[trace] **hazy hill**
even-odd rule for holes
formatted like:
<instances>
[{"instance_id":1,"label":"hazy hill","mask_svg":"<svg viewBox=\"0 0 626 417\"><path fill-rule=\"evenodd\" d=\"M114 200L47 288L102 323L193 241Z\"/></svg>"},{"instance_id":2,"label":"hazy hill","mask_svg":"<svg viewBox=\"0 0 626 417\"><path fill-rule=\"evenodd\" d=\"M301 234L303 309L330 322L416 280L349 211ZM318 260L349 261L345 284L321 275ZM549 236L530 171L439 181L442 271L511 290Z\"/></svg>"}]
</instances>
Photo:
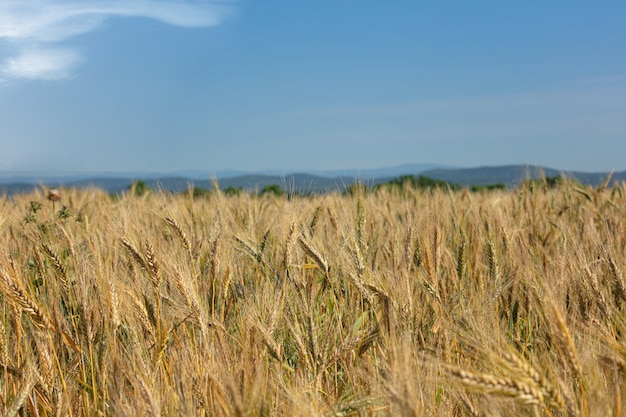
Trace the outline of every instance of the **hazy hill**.
<instances>
[{"instance_id":1,"label":"hazy hill","mask_svg":"<svg viewBox=\"0 0 626 417\"><path fill-rule=\"evenodd\" d=\"M507 166L447 169L435 169L426 171L421 174L436 179L447 181L465 186L478 185L484 185L500 183L504 184L510 187L518 185L521 181L532 178L537 179L543 175L547 177L563 176L577 180L583 184L592 185L598 185L605 181L609 173L590 173L570 171L560 171L553 169L536 166L512 165ZM619 172L612 175L612 181L626 181L626 172Z\"/></svg>"},{"instance_id":2,"label":"hazy hill","mask_svg":"<svg viewBox=\"0 0 626 417\"><path fill-rule=\"evenodd\" d=\"M285 190L303 193L312 193L342 191L348 186L358 180L370 185L384 180L402 175L418 175L426 170L444 166L435 164L407 164L398 166L373 169L322 170L305 173L295 173L282 170L272 170L259 173L247 173L243 171L229 170L215 172L199 170L178 171L169 173L138 172L120 173L64 173L60 174L0 172L0 193L11 194L30 191L44 184L50 187L62 186L69 187L84 187L93 186L115 193L125 191L134 180L144 180L150 187L175 192L185 191L191 183L198 188L213 189L212 179L217 178L220 188L225 189L231 187L249 190L259 190L268 185L278 184Z\"/></svg>"},{"instance_id":3,"label":"hazy hill","mask_svg":"<svg viewBox=\"0 0 626 417\"><path fill-rule=\"evenodd\" d=\"M152 181L165 178L182 178L195 181L209 181L214 178L224 179L239 177L243 178L256 177L275 177L279 178L302 173L318 177L333 178L343 177L365 179L396 177L401 175L416 174L435 168L452 168L439 164L405 164L403 165L370 169L315 170L308 170L304 169L292 170L278 169L253 172L238 170L222 170L218 171L206 170L181 170L170 172L149 172L145 171L123 172L68 172L54 173L40 172L36 173L0 171L0 184L27 183L37 184L42 183L61 183L66 184L86 181L105 182L109 180L121 180L125 181L132 178Z\"/></svg>"},{"instance_id":4,"label":"hazy hill","mask_svg":"<svg viewBox=\"0 0 626 417\"><path fill-rule=\"evenodd\" d=\"M320 171L314 175L310 173L268 174L245 174L235 175L236 171L225 171L225 176L216 178L221 189L240 188L250 191L259 191L269 185L279 184L284 191L306 194L337 191L341 192L357 180L370 186L389 181L402 175L421 175L465 186L495 184L500 183L512 187L529 178L552 177L561 175L578 180L583 184L596 185L601 184L607 177L609 173L565 172L537 166L512 165L493 167L459 168L443 168L425 169L434 165L416 164L370 170ZM116 174L86 177L81 177L77 174L45 178L25 175L17 177L0 176L0 193L12 194L30 191L43 185L50 187L82 187L94 186L112 193L119 193L128 189L133 180L143 180L152 188L175 192L185 191L192 185L199 188L212 189L213 185L210 175L203 177L199 171L189 172L190 176L178 175L165 175L134 173L123 178ZM619 172L612 175L612 181L626 181L626 172Z\"/></svg>"}]
</instances>

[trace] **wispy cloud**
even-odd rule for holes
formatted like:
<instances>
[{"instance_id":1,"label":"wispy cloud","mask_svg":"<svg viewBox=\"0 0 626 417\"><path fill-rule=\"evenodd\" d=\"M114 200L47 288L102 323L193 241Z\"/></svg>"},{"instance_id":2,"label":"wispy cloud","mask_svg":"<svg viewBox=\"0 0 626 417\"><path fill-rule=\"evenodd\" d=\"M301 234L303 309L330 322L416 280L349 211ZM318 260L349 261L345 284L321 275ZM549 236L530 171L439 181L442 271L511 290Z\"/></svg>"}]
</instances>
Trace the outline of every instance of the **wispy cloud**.
<instances>
[{"instance_id":1,"label":"wispy cloud","mask_svg":"<svg viewBox=\"0 0 626 417\"><path fill-rule=\"evenodd\" d=\"M10 53L0 64L0 78L9 79L40 79L47 80L71 78L82 59L79 51L62 44L71 38L97 29L108 19L119 17L141 17L155 19L171 25L186 27L200 27L218 25L232 11L232 2L226 1L196 0L2 0L0 4L0 41Z\"/></svg>"},{"instance_id":2,"label":"wispy cloud","mask_svg":"<svg viewBox=\"0 0 626 417\"><path fill-rule=\"evenodd\" d=\"M53 48L47 49L37 49L24 50L17 56L9 58L3 63L2 71L5 76L12 78L36 79L51 80L58 80L72 78L72 69L79 63L81 59L77 53L70 49Z\"/></svg>"}]
</instances>

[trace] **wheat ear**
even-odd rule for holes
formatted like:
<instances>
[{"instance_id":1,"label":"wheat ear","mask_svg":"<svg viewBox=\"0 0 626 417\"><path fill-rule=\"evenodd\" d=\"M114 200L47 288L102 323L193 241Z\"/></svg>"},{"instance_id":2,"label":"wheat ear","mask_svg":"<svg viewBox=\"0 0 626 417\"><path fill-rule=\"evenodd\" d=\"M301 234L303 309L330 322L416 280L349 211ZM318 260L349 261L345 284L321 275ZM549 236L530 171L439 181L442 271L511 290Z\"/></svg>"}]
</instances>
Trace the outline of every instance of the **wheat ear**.
<instances>
[{"instance_id":1,"label":"wheat ear","mask_svg":"<svg viewBox=\"0 0 626 417\"><path fill-rule=\"evenodd\" d=\"M121 241L122 244L128 251L135 260L139 266L145 270L148 270L146 263L143 258L139 253L132 243L125 237L121 237L120 241Z\"/></svg>"},{"instance_id":2,"label":"wheat ear","mask_svg":"<svg viewBox=\"0 0 626 417\"><path fill-rule=\"evenodd\" d=\"M532 366L527 361L516 355L505 352L502 357L516 369L520 370L528 376L542 391L545 396L555 405L562 409L566 407L565 401L559 391L557 391L551 383Z\"/></svg>"},{"instance_id":3,"label":"wheat ear","mask_svg":"<svg viewBox=\"0 0 626 417\"><path fill-rule=\"evenodd\" d=\"M42 247L52 262L54 266L58 273L61 280L64 285L67 285L67 273L65 268L61 262L60 259L52 249L51 247L46 244L42 244Z\"/></svg>"},{"instance_id":4,"label":"wheat ear","mask_svg":"<svg viewBox=\"0 0 626 417\"><path fill-rule=\"evenodd\" d=\"M0 267L0 289L9 303L17 310L21 310L26 312L36 326L41 329L48 329L52 328L52 324L47 316L31 298L18 282L11 278L4 268Z\"/></svg>"},{"instance_id":5,"label":"wheat ear","mask_svg":"<svg viewBox=\"0 0 626 417\"><path fill-rule=\"evenodd\" d=\"M303 249L308 256L312 258L312 259L325 274L328 275L329 267L327 262L316 249L312 246L300 235L299 241Z\"/></svg>"},{"instance_id":6,"label":"wheat ear","mask_svg":"<svg viewBox=\"0 0 626 417\"><path fill-rule=\"evenodd\" d=\"M448 373L459 380L465 386L475 390L481 392L512 397L520 400L527 404L534 405L540 405L544 403L544 395L539 389L523 382L506 377L495 377L487 374L477 373L472 373L456 368L449 368Z\"/></svg>"},{"instance_id":7,"label":"wheat ear","mask_svg":"<svg viewBox=\"0 0 626 417\"><path fill-rule=\"evenodd\" d=\"M174 232L177 236L183 245L183 246L188 252L190 259L192 259L192 247L186 233L184 231L178 222L172 218L168 217L164 219L166 222Z\"/></svg>"}]
</instances>

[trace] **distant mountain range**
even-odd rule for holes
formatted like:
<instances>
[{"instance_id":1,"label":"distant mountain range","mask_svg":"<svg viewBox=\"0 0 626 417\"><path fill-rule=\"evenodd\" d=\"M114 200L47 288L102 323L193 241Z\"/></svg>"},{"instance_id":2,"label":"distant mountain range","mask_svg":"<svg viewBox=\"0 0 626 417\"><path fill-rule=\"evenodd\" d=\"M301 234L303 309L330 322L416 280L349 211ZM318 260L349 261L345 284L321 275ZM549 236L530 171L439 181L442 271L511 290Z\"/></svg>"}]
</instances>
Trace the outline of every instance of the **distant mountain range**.
<instances>
[{"instance_id":1,"label":"distant mountain range","mask_svg":"<svg viewBox=\"0 0 626 417\"><path fill-rule=\"evenodd\" d=\"M37 173L0 171L0 184L17 183L45 183L49 182L68 183L92 178L113 179L132 179L153 180L163 178L186 178L192 180L210 180L214 178L222 179L227 178L253 176L286 176L298 173L305 173L310 175L328 178L344 177L361 178L395 177L400 175L418 173L437 168L453 168L438 164L406 164L397 166L371 169L318 170L295 169L291 170L277 169L252 172L240 170L223 170L219 171L203 170L183 170L168 172L149 172L145 171L123 172L85 172Z\"/></svg>"},{"instance_id":2,"label":"distant mountain range","mask_svg":"<svg viewBox=\"0 0 626 417\"><path fill-rule=\"evenodd\" d=\"M447 181L464 186L502 184L512 188L525 179L545 177L563 176L575 179L584 184L597 185L606 180L608 172L597 173L562 171L544 167L523 165L514 165L466 168L458 168L432 164L411 164L392 167L360 170L310 171L306 173L296 173L278 170L255 173L249 173L241 171L224 171L213 173L206 171L182 171L167 173L134 172L130 173L69 173L61 175L0 173L0 193L11 194L31 191L39 186L54 187L73 187L82 188L92 186L114 193L125 191L134 180L142 180L153 188L176 192L187 190L191 186L213 189L212 180L216 179L221 189L232 187L255 191L269 185L278 184L283 190L301 193L313 193L343 191L354 182L359 181L371 186L386 182L403 175L422 175L435 179ZM612 181L626 181L626 171L613 173Z\"/></svg>"}]
</instances>

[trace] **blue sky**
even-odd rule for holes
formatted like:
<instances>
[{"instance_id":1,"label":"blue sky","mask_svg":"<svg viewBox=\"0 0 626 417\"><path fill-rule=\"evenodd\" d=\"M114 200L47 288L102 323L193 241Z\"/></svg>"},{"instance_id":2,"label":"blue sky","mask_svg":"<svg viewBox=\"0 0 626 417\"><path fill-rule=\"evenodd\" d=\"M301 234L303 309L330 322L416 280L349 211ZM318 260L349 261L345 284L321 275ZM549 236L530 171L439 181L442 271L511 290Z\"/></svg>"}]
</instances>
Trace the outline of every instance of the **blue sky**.
<instances>
[{"instance_id":1,"label":"blue sky","mask_svg":"<svg viewBox=\"0 0 626 417\"><path fill-rule=\"evenodd\" d=\"M549 1L505 2L330 0L303 1L285 0L1 0L0 11L0 172L42 171L173 171L186 169L259 171L268 169L305 170L384 167L409 163L435 163L459 166L538 164L559 169L591 171L626 170L626 2Z\"/></svg>"}]
</instances>

